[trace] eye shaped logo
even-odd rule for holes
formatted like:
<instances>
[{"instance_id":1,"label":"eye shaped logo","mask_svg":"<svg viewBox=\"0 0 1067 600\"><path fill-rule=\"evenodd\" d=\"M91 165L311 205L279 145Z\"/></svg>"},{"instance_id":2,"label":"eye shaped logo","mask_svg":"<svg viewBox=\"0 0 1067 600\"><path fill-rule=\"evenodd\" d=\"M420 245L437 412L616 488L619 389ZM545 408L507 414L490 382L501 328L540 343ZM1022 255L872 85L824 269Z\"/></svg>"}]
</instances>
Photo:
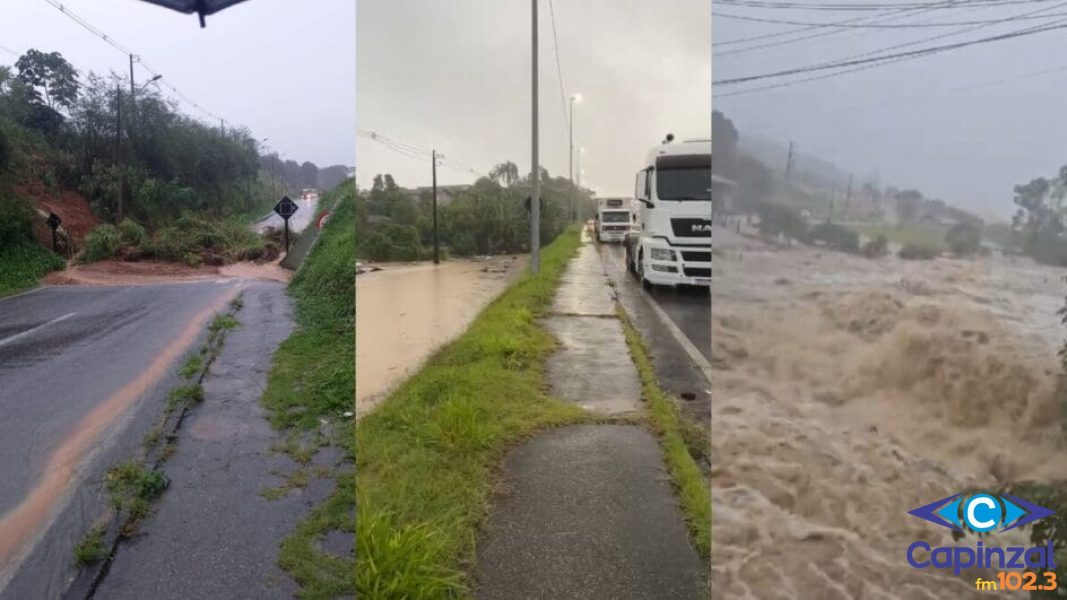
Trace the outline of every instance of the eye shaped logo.
<instances>
[{"instance_id":1,"label":"eye shaped logo","mask_svg":"<svg viewBox=\"0 0 1067 600\"><path fill-rule=\"evenodd\" d=\"M956 494L912 510L909 514L944 527L961 531L967 529L976 532L988 532L1000 527L1001 532L1023 526L1043 518L1053 515L1054 511L1010 495L997 496L984 493L978 493L968 496Z\"/></svg>"}]
</instances>

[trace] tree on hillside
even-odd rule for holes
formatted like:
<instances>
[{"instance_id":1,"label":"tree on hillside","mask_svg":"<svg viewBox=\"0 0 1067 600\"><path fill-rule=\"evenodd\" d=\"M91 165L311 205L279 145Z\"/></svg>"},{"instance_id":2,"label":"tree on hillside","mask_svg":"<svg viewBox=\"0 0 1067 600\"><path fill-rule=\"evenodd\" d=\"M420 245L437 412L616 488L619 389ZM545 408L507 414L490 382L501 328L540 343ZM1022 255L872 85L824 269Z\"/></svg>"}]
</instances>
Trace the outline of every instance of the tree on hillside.
<instances>
[{"instance_id":1,"label":"tree on hillside","mask_svg":"<svg viewBox=\"0 0 1067 600\"><path fill-rule=\"evenodd\" d=\"M712 126L713 160L717 157L721 157L726 160L733 155L739 140L739 133L732 121L727 118L719 111L715 110L712 114Z\"/></svg>"},{"instance_id":2,"label":"tree on hillside","mask_svg":"<svg viewBox=\"0 0 1067 600\"><path fill-rule=\"evenodd\" d=\"M45 53L31 48L15 62L15 68L19 70L17 80L30 88L33 100L55 111L57 106L69 109L78 96L78 73L70 63L58 52Z\"/></svg>"}]
</instances>

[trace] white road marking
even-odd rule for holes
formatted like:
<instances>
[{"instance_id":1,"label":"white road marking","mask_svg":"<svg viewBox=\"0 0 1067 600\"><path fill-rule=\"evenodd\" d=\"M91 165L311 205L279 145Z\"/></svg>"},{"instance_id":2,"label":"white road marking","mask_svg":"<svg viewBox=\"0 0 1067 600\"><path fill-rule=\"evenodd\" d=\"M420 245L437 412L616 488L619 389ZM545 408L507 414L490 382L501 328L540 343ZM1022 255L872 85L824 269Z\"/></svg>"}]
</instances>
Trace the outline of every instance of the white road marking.
<instances>
[{"instance_id":1,"label":"white road marking","mask_svg":"<svg viewBox=\"0 0 1067 600\"><path fill-rule=\"evenodd\" d=\"M702 372L710 385L712 379L710 362L704 356L658 304L648 291L641 287L642 294L660 321L682 347ZM709 301L709 311L710 309L710 299Z\"/></svg>"},{"instance_id":2,"label":"white road marking","mask_svg":"<svg viewBox=\"0 0 1067 600\"><path fill-rule=\"evenodd\" d=\"M78 313L69 313L62 316L18 334L0 340L0 346L3 346L29 335L46 327L65 320L73 316Z\"/></svg>"}]
</instances>

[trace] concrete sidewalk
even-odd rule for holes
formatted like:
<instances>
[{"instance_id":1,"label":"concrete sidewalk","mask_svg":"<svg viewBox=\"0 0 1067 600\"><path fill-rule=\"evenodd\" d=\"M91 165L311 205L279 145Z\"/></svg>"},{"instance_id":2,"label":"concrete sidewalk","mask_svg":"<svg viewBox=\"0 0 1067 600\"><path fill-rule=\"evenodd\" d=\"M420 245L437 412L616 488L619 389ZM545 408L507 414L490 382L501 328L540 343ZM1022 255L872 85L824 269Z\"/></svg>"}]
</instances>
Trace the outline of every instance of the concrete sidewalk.
<instances>
[{"instance_id":1,"label":"concrete sidewalk","mask_svg":"<svg viewBox=\"0 0 1067 600\"><path fill-rule=\"evenodd\" d=\"M707 597L706 569L692 544L656 439L642 427L626 425L586 425L557 428L539 435L510 452L503 464L504 484L479 541L475 597L484 600L528 598L689 600ZM613 294L593 245L585 242L565 273L546 326L559 340L562 346L547 364L553 394L598 414L616 416L642 410L640 382L626 345L621 324L615 315Z\"/></svg>"},{"instance_id":2,"label":"concrete sidewalk","mask_svg":"<svg viewBox=\"0 0 1067 600\"><path fill-rule=\"evenodd\" d=\"M262 496L261 491L284 483L278 475L294 471L299 466L285 454L271 449L285 435L273 430L259 401L266 384L273 351L294 327L283 285L271 283L251 283L243 295L244 308L236 314L243 326L228 332L222 351L204 381L205 400L190 412L178 433L176 452L163 466L171 482L132 541L121 544L108 573L94 595L105 600L211 598L290 599L298 587L277 564L280 541L291 532L300 518L333 491L333 480L312 478L305 489L295 489L273 501ZM325 446L313 460L313 464L331 468L341 459L341 451Z\"/></svg>"}]
</instances>

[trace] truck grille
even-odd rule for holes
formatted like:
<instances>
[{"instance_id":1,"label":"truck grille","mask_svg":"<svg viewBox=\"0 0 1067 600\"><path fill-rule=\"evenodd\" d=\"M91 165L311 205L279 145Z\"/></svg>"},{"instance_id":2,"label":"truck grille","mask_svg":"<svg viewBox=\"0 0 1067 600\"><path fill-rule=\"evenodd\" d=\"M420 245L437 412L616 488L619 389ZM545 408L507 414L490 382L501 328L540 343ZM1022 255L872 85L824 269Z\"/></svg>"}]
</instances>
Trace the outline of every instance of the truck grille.
<instances>
[{"instance_id":1,"label":"truck grille","mask_svg":"<svg viewBox=\"0 0 1067 600\"><path fill-rule=\"evenodd\" d=\"M711 252L693 251L686 251L682 250L681 255L683 260L689 262L711 262Z\"/></svg>"},{"instance_id":2,"label":"truck grille","mask_svg":"<svg viewBox=\"0 0 1067 600\"><path fill-rule=\"evenodd\" d=\"M711 237L711 219L689 218L676 218L671 220L672 229L675 236L680 237Z\"/></svg>"},{"instance_id":3,"label":"truck grille","mask_svg":"<svg viewBox=\"0 0 1067 600\"><path fill-rule=\"evenodd\" d=\"M629 225L604 225L602 228L603 231L617 232L618 231L625 231L629 229Z\"/></svg>"},{"instance_id":4,"label":"truck grille","mask_svg":"<svg viewBox=\"0 0 1067 600\"><path fill-rule=\"evenodd\" d=\"M711 277L711 268L698 268L684 267L684 274L689 277Z\"/></svg>"}]
</instances>

